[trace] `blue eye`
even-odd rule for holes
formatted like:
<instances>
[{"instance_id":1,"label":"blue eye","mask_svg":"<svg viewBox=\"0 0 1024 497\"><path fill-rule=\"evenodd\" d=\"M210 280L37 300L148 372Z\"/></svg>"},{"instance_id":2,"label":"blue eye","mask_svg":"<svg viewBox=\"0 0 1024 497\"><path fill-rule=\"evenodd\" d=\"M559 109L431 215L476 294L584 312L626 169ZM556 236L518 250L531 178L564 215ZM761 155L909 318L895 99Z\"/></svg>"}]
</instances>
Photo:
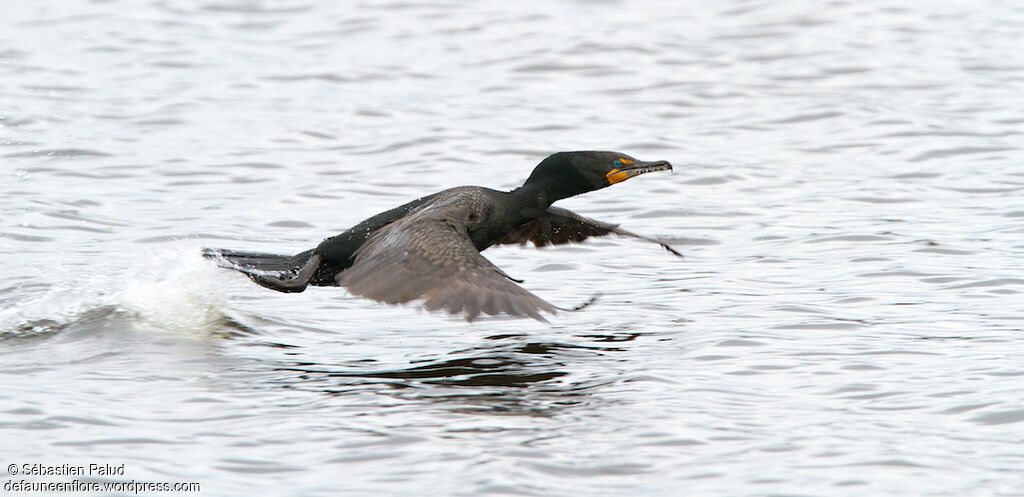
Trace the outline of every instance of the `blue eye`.
<instances>
[{"instance_id":1,"label":"blue eye","mask_svg":"<svg viewBox=\"0 0 1024 497\"><path fill-rule=\"evenodd\" d=\"M616 159L614 162L614 166L617 168L622 166L622 163L620 159Z\"/></svg>"}]
</instances>

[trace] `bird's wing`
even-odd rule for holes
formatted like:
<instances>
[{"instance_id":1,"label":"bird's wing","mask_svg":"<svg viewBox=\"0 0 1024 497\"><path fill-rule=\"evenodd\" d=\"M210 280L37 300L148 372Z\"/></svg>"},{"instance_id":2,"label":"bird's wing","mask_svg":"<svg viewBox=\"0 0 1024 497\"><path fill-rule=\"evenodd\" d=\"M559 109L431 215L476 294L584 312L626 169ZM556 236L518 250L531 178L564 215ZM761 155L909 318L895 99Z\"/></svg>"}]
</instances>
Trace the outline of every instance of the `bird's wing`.
<instances>
[{"instance_id":1,"label":"bird's wing","mask_svg":"<svg viewBox=\"0 0 1024 497\"><path fill-rule=\"evenodd\" d=\"M452 314L463 313L470 322L481 313L495 315L503 313L517 317L529 317L544 321L539 312L555 313L558 308L512 282L506 274L481 255L470 240L466 226L451 218L430 215L420 211L389 225L373 234L356 253L354 265L338 275L336 281L352 294L391 304L399 304L421 299L427 310L446 310Z\"/></svg>"},{"instance_id":2,"label":"bird's wing","mask_svg":"<svg viewBox=\"0 0 1024 497\"><path fill-rule=\"evenodd\" d=\"M587 218L566 209L555 207L549 207L545 214L519 226L517 230L510 232L497 243L502 244L517 244L524 245L528 242L532 242L536 246L556 245L582 241L589 237L613 234L640 239L658 244L673 254L682 257L680 253L663 241L641 235L619 228L618 225Z\"/></svg>"}]
</instances>

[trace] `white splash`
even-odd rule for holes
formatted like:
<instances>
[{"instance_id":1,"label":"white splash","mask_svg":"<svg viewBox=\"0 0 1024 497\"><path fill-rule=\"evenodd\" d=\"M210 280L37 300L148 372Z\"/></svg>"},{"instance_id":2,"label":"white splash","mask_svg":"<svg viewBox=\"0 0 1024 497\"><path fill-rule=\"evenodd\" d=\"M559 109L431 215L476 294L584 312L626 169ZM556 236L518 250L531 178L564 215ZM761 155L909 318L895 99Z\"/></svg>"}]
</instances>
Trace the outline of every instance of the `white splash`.
<instances>
[{"instance_id":1,"label":"white splash","mask_svg":"<svg viewBox=\"0 0 1024 497\"><path fill-rule=\"evenodd\" d=\"M213 264L200 257L198 247L186 247L132 255L132 264L114 269L89 267L94 273L86 274L84 269L69 273L66 267L53 268L53 273L64 276L41 294L0 310L0 333L31 334L57 331L85 318L94 319L112 315L139 331L167 333L187 337L206 337L234 321L225 314L227 287L232 280L223 277Z\"/></svg>"}]
</instances>

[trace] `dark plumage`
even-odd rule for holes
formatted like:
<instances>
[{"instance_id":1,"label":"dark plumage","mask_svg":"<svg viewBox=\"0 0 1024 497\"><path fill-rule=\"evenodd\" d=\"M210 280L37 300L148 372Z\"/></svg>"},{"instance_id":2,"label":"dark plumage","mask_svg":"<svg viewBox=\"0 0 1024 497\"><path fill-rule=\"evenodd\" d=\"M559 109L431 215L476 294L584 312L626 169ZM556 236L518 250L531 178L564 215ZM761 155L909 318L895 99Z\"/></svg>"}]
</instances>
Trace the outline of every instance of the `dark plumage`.
<instances>
[{"instance_id":1,"label":"dark plumage","mask_svg":"<svg viewBox=\"0 0 1024 497\"><path fill-rule=\"evenodd\" d=\"M612 233L657 242L675 255L681 255L665 243L625 231L612 224L592 220L550 204L558 200L605 187L643 173L673 169L667 161L642 162L619 152L557 152L539 163L523 186L508 192L473 186L454 187L410 202L367 219L339 235L327 239L313 249L291 256L204 248L203 256L217 260L221 266L237 270L264 287L284 292L301 292L309 285L346 287L350 293L390 304L400 304L422 299L425 309L463 313L468 321L483 313L490 315L505 314L542 320L541 312L555 313L559 309L518 285L515 281L479 253L494 244L558 245Z\"/></svg>"}]
</instances>

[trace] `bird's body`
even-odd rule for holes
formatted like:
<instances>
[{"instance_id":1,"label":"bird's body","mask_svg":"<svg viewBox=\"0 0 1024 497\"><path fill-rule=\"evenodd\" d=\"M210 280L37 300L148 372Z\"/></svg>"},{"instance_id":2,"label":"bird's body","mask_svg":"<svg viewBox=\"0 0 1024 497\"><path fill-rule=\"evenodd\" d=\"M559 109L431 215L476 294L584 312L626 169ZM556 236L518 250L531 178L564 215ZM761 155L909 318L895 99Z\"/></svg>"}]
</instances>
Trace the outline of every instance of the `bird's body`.
<instances>
[{"instance_id":1,"label":"bird's body","mask_svg":"<svg viewBox=\"0 0 1024 497\"><path fill-rule=\"evenodd\" d=\"M541 318L540 311L552 313L559 309L516 284L514 280L479 254L483 250L500 243L547 245L581 241L588 237L613 233L652 240L678 255L664 243L627 232L611 224L585 218L570 211L550 206L554 201L605 186L645 172L672 169L666 161L647 163L613 152L562 152L545 158L522 187L506 192L475 186L456 187L422 197L369 218L338 235L325 240L315 248L290 256L206 248L203 255L220 260L222 265L242 272L260 285L283 292L301 292L309 285L346 287L350 293L395 305L421 299L428 310L446 310L452 314L463 313L469 321L481 313Z\"/></svg>"}]
</instances>

